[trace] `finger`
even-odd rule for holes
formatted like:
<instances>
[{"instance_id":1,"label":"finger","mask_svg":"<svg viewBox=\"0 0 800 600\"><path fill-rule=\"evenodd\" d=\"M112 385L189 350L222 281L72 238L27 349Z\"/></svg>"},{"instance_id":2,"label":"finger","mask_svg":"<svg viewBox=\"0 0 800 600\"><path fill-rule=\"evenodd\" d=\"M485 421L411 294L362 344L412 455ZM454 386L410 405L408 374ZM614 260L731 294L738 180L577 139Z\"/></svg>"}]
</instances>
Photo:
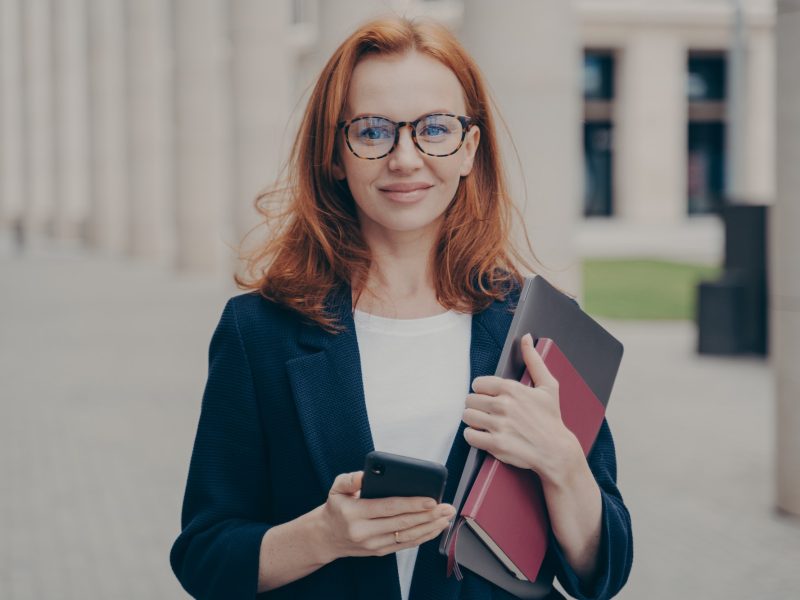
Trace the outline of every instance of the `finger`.
<instances>
[{"instance_id":1,"label":"finger","mask_svg":"<svg viewBox=\"0 0 800 600\"><path fill-rule=\"evenodd\" d=\"M534 347L531 334L527 333L522 338L520 342L523 359L527 368L528 372L535 387L541 387L554 388L558 386L558 382L548 369L542 357Z\"/></svg>"},{"instance_id":2,"label":"finger","mask_svg":"<svg viewBox=\"0 0 800 600\"><path fill-rule=\"evenodd\" d=\"M489 431L497 431L499 427L498 418L494 415L489 414L480 410L470 408L466 408L463 413L462 419L465 423L472 428Z\"/></svg>"},{"instance_id":3,"label":"finger","mask_svg":"<svg viewBox=\"0 0 800 600\"><path fill-rule=\"evenodd\" d=\"M512 381L496 376L481 376L474 379L472 383L472 388L474 392L485 395L496 396L509 391L509 383L513 383Z\"/></svg>"},{"instance_id":4,"label":"finger","mask_svg":"<svg viewBox=\"0 0 800 600\"><path fill-rule=\"evenodd\" d=\"M484 450L488 450L492 445L492 437L491 433L485 431L481 431L467 426L464 430L463 434L467 443L471 446Z\"/></svg>"},{"instance_id":5,"label":"finger","mask_svg":"<svg viewBox=\"0 0 800 600\"><path fill-rule=\"evenodd\" d=\"M365 545L368 549L378 550L388 543L403 544L413 541L416 535L401 533L408 531L419 531L419 527L425 527L438 520L444 519L447 523L456 513L454 506L447 504L439 504L436 509L419 513L414 513L387 518L369 520L365 523L368 541ZM397 542L394 536L394 532L398 532Z\"/></svg>"},{"instance_id":6,"label":"finger","mask_svg":"<svg viewBox=\"0 0 800 600\"><path fill-rule=\"evenodd\" d=\"M385 518L410 513L415 513L428 511L436 507L437 503L435 499L422 497L390 497L388 498L360 499L359 506L363 511L362 515L366 518L371 519Z\"/></svg>"},{"instance_id":7,"label":"finger","mask_svg":"<svg viewBox=\"0 0 800 600\"><path fill-rule=\"evenodd\" d=\"M455 515L455 510L453 506L446 504L441 504L437 508L419 513L412 513L400 515L392 517L370 520L369 524L371 532L376 536L391 534L395 531L404 531L427 524L441 518L451 518ZM405 536L404 540L407 541L412 538Z\"/></svg>"},{"instance_id":8,"label":"finger","mask_svg":"<svg viewBox=\"0 0 800 600\"><path fill-rule=\"evenodd\" d=\"M446 517L440 517L438 518L404 530L398 530L397 538L400 544L411 542L415 542L419 543L420 538L425 538L433 533L437 534L449 525L450 518ZM392 531L391 536L393 542L395 537Z\"/></svg>"},{"instance_id":9,"label":"finger","mask_svg":"<svg viewBox=\"0 0 800 600\"><path fill-rule=\"evenodd\" d=\"M396 537L394 531L380 537L381 549L378 554L386 554L409 548L418 546L423 543L438 536L449 524L451 519L445 517L402 531L398 530Z\"/></svg>"},{"instance_id":10,"label":"finger","mask_svg":"<svg viewBox=\"0 0 800 600\"><path fill-rule=\"evenodd\" d=\"M345 494L350 495L354 494L360 490L363 475L363 471L358 471L356 472L339 474L335 479L330 491L330 495L339 494Z\"/></svg>"},{"instance_id":11,"label":"finger","mask_svg":"<svg viewBox=\"0 0 800 600\"><path fill-rule=\"evenodd\" d=\"M492 414L498 414L495 404L495 397L486 395L485 394L471 393L466 396L465 407L475 409Z\"/></svg>"}]
</instances>

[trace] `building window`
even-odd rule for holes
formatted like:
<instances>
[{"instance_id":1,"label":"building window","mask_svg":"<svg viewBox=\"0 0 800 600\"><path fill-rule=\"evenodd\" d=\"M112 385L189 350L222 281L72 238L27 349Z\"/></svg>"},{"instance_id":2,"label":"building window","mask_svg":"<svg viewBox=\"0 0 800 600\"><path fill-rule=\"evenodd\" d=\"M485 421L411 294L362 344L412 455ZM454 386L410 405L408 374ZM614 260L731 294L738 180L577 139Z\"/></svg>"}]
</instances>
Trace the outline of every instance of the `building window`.
<instances>
[{"instance_id":1,"label":"building window","mask_svg":"<svg viewBox=\"0 0 800 600\"><path fill-rule=\"evenodd\" d=\"M614 55L612 51L604 50L585 50L584 57L583 86L584 90L584 121L583 130L585 175L583 216L611 216L613 212L613 130L612 111L614 95Z\"/></svg>"},{"instance_id":2,"label":"building window","mask_svg":"<svg viewBox=\"0 0 800 600\"><path fill-rule=\"evenodd\" d=\"M584 70L583 74L584 84L584 98L596 100L612 100L614 83L613 78L613 55L609 52L604 52L586 51L584 57Z\"/></svg>"},{"instance_id":3,"label":"building window","mask_svg":"<svg viewBox=\"0 0 800 600\"><path fill-rule=\"evenodd\" d=\"M689 215L719 212L723 204L725 184L725 147L726 129L725 122L726 72L726 58L723 52L689 52L687 78L688 121L687 207Z\"/></svg>"},{"instance_id":4,"label":"building window","mask_svg":"<svg viewBox=\"0 0 800 600\"><path fill-rule=\"evenodd\" d=\"M726 63L725 56L720 54L704 54L698 55L690 52L688 60L688 70L687 93L690 101L721 101L725 99L726 72Z\"/></svg>"}]
</instances>

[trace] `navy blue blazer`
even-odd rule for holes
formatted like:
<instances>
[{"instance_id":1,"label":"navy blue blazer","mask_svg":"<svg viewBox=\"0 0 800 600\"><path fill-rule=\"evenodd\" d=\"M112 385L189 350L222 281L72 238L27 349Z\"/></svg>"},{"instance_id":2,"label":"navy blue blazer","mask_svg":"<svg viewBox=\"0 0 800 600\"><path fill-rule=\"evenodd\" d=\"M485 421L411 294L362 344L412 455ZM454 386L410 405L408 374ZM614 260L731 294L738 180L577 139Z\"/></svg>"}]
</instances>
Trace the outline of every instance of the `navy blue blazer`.
<instances>
[{"instance_id":1,"label":"navy blue blazer","mask_svg":"<svg viewBox=\"0 0 800 600\"><path fill-rule=\"evenodd\" d=\"M289 521L324 503L336 475L362 469L365 454L374 449L364 398L358 346L352 317L350 288L343 285L329 297L328 306L339 315L347 330L335 335L301 321L296 314L251 292L229 299L210 343L208 376L185 491L180 532L170 552L171 567L185 590L199 599L240 600L257 598L311 600L401 600L395 556L340 558L299 580L272 591L256 594L261 538L271 526ZM551 534L557 576L567 593L581 599L611 598L627 580L632 561L631 519L616 485L616 457L610 430L605 422L588 460L602 493L602 529L598 578L583 589ZM437 538L420 546L410 592L412 600L511 600L511 595L466 570L462 581L446 577L446 559L438 553ZM508 303L518 299L518 290L502 302L494 302L488 309L473 315L470 352L471 378L494 373L512 316ZM449 474L444 500L451 503L469 448L463 437L463 421L446 462Z\"/></svg>"}]
</instances>

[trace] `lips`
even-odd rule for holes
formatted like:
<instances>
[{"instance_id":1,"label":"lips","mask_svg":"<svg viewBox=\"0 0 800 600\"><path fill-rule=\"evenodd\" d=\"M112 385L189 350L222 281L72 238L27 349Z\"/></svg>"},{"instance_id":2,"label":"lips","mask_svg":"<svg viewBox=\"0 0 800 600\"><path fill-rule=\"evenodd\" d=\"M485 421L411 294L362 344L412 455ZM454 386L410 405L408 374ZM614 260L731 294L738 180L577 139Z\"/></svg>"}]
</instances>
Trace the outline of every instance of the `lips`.
<instances>
[{"instance_id":1,"label":"lips","mask_svg":"<svg viewBox=\"0 0 800 600\"><path fill-rule=\"evenodd\" d=\"M417 183L399 183L386 186L379 188L381 192L385 194L389 199L396 202L407 203L419 201L427 195L427 192L433 185L425 183L419 182Z\"/></svg>"},{"instance_id":2,"label":"lips","mask_svg":"<svg viewBox=\"0 0 800 600\"><path fill-rule=\"evenodd\" d=\"M401 183L393 184L381 187L381 191L392 192L410 192L431 187L433 185L423 182L411 182L407 183Z\"/></svg>"}]
</instances>

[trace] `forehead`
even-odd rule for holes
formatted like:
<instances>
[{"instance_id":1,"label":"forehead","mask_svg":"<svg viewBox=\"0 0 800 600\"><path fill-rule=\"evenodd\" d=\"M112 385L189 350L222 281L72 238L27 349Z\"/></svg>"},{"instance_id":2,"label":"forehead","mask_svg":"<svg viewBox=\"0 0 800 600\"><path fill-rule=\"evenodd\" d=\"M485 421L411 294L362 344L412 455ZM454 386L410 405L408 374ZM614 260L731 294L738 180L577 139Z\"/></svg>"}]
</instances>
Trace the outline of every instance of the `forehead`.
<instances>
[{"instance_id":1,"label":"forehead","mask_svg":"<svg viewBox=\"0 0 800 600\"><path fill-rule=\"evenodd\" d=\"M464 115L466 110L462 88L456 76L447 66L428 56L415 52L410 52L402 55L380 56L370 56L360 61L355 68L351 80L345 110L345 119L360 114L380 114L396 120L410 120L432 111L444 111Z\"/></svg>"}]
</instances>

